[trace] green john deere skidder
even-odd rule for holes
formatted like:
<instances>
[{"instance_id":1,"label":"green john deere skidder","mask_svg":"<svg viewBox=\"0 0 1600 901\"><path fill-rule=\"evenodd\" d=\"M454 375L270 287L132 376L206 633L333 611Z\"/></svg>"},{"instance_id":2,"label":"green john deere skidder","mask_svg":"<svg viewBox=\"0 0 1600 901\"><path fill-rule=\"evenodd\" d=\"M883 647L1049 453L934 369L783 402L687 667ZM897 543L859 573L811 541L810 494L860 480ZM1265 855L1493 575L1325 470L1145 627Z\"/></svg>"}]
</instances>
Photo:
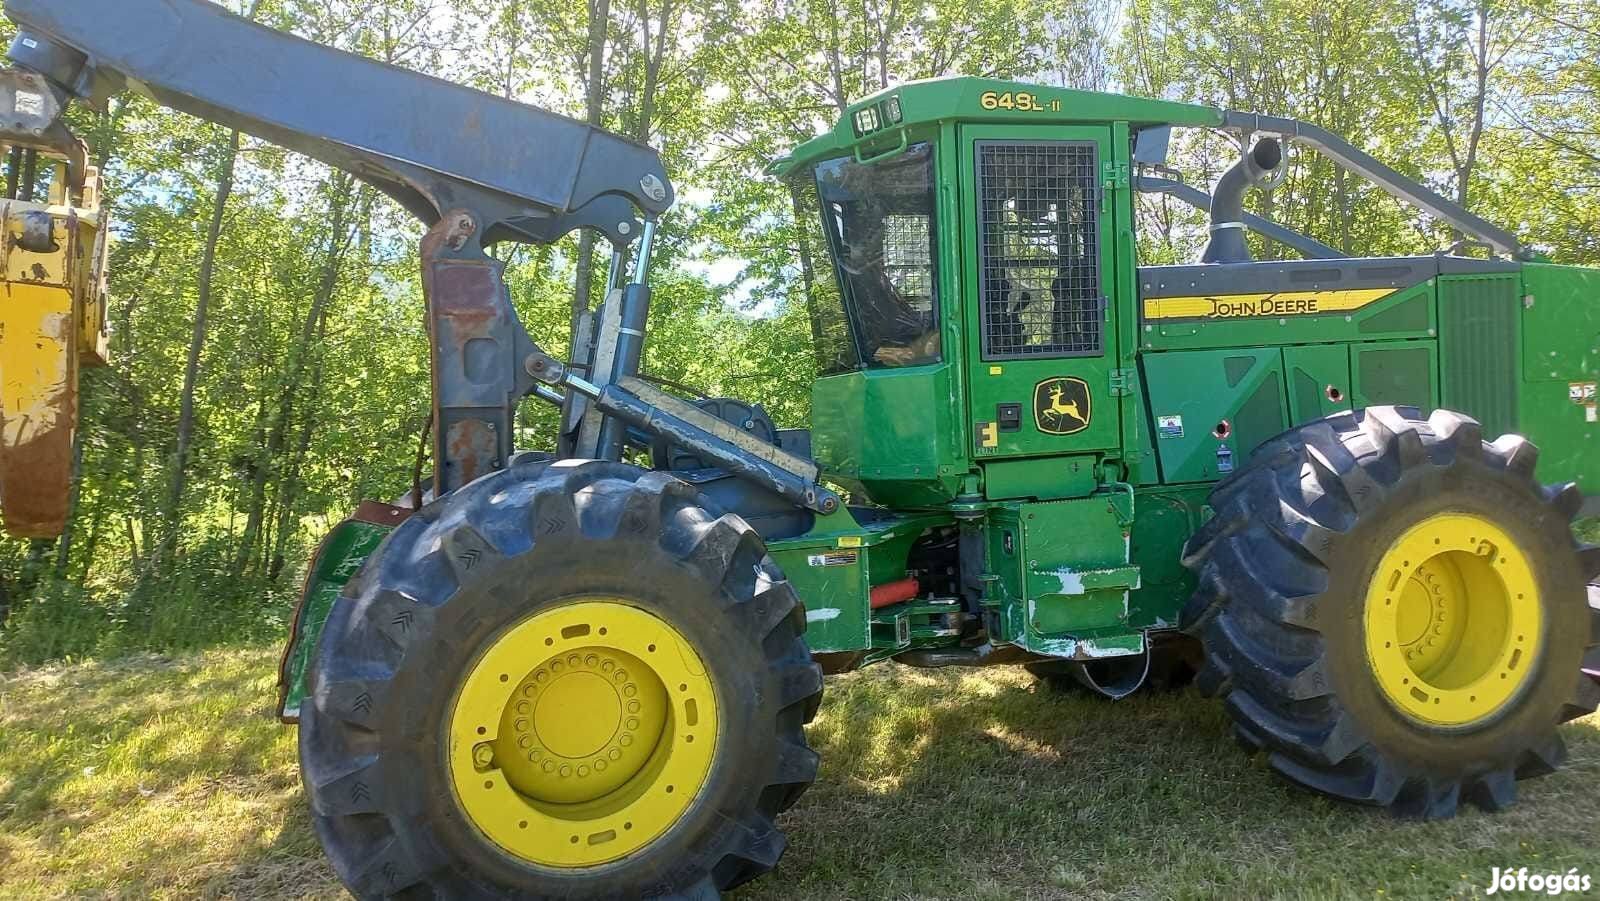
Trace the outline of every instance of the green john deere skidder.
<instances>
[{"instance_id":1,"label":"green john deere skidder","mask_svg":"<svg viewBox=\"0 0 1600 901\"><path fill-rule=\"evenodd\" d=\"M819 763L803 736L829 673L886 661L924 667L1014 664L1118 698L1197 645L1199 689L1225 703L1240 738L1292 782L1327 795L1420 817L1448 817L1463 800L1494 811L1513 802L1518 778L1551 771L1564 756L1557 725L1594 710L1600 621L1588 589L1600 552L1576 545L1569 525L1599 477L1600 273L1549 264L1517 239L1309 123L1192 105L964 77L903 84L856 103L838 125L772 166L802 200L820 264L812 299L818 364L809 429L779 428L759 405L732 398L688 402L640 374L655 223L675 197L656 153L560 116L307 43L244 21L203 0L6 0L19 32L0 94L0 137L21 156L73 150L56 118L70 99L95 104L124 87L342 167L382 189L427 225L421 262L431 340L434 480L431 496L396 505L370 502L328 536L313 564L283 669L282 716L299 722L302 771L316 830L340 877L359 896L709 897L772 869L786 846L776 818L813 782ZM1356 259L1243 210L1243 194L1279 177L1286 143L1323 154L1481 246L1485 254ZM488 244L555 241L578 227L599 231L615 249L604 303L575 333L573 360L547 356L520 326ZM1136 191L1163 191L1210 211L1210 244L1195 265L1139 266L1134 241ZM1159 174L1172 128L1223 129L1245 149L1210 194ZM516 450L513 413L529 397L561 407L561 429L542 453ZM50 492L5 489L7 527L36 534L60 525ZM95 278L82 266L52 298L93 319ZM1301 259L1251 262L1246 230L1293 248ZM81 184L42 214L70 222ZM5 455L25 451L8 402ZM41 220L13 242L46 249ZM7 330L5 382L19 377Z\"/></svg>"}]
</instances>

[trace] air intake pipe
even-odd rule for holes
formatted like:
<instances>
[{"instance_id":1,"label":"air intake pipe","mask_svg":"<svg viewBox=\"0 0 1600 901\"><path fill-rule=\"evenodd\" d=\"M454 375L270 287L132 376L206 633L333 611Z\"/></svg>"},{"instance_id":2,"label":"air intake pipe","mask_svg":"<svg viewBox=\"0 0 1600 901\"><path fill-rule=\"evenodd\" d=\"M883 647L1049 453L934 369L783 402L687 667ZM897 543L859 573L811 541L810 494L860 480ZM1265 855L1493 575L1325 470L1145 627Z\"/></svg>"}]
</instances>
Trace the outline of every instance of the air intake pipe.
<instances>
[{"instance_id":1,"label":"air intake pipe","mask_svg":"<svg viewBox=\"0 0 1600 901\"><path fill-rule=\"evenodd\" d=\"M1248 154L1223 174L1215 186L1210 207L1210 237L1201 257L1201 263L1226 263L1249 262L1252 258L1244 233L1243 214L1243 196L1248 188L1261 185L1270 179L1283 161L1282 146L1276 138L1266 137L1257 142Z\"/></svg>"}]
</instances>

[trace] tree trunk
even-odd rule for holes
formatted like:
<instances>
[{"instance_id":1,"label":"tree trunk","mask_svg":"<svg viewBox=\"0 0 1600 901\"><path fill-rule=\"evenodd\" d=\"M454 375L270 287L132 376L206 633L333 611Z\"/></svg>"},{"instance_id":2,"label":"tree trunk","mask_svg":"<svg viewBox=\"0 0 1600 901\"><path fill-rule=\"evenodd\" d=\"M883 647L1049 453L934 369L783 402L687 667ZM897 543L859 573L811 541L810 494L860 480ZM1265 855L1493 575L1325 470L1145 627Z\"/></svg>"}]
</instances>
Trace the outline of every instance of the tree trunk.
<instances>
[{"instance_id":1,"label":"tree trunk","mask_svg":"<svg viewBox=\"0 0 1600 901\"><path fill-rule=\"evenodd\" d=\"M638 9L641 25L641 49L644 65L644 76L633 136L640 143L648 143L653 128L656 112L661 72L665 57L671 17L673 13L672 0L661 0L660 22L653 38L651 33L649 10L649 0L639 0Z\"/></svg>"},{"instance_id":2,"label":"tree trunk","mask_svg":"<svg viewBox=\"0 0 1600 901\"><path fill-rule=\"evenodd\" d=\"M133 516L124 515L124 520L126 535L130 548L130 555L133 566L137 569L140 565L140 557L137 531L134 524Z\"/></svg>"},{"instance_id":3,"label":"tree trunk","mask_svg":"<svg viewBox=\"0 0 1600 901\"><path fill-rule=\"evenodd\" d=\"M300 477L311 443L320 412L317 403L321 391L324 369L322 358L319 354L314 368L298 439L280 487L281 500L274 549L268 567L268 578L275 581L283 569L288 539L294 525L296 508L302 486ZM324 313L319 324L317 339L319 344L326 339L327 317Z\"/></svg>"},{"instance_id":4,"label":"tree trunk","mask_svg":"<svg viewBox=\"0 0 1600 901\"><path fill-rule=\"evenodd\" d=\"M240 131L232 130L219 167L217 185L199 271L197 301L180 402L180 410L171 473L170 487L163 514L165 534L160 544L151 555L150 566L159 566L169 545L175 542L179 531L195 420L195 395L200 369L200 361L207 334L209 308L211 303L216 254L228 202L233 189L236 163L240 145Z\"/></svg>"},{"instance_id":5,"label":"tree trunk","mask_svg":"<svg viewBox=\"0 0 1600 901\"><path fill-rule=\"evenodd\" d=\"M282 458L295 402L300 387L307 355L311 353L321 320L336 288L343 258L352 238L348 226L353 180L348 174L336 173L329 213L330 227L319 282L301 329L298 342L289 349L286 382L265 443L264 452L253 474L252 510L234 567L235 573L242 573L251 559L251 549L261 537L259 533L268 520L262 503L272 467ZM261 541L263 553L268 545Z\"/></svg>"},{"instance_id":6,"label":"tree trunk","mask_svg":"<svg viewBox=\"0 0 1600 901\"><path fill-rule=\"evenodd\" d=\"M812 256L811 247L805 235L806 228L816 228L815 223L807 223L808 214L802 203L799 189L791 185L790 192L792 209L798 231L797 254L800 262L805 306L810 324L815 348L820 350L823 339L821 332L815 293L815 263Z\"/></svg>"},{"instance_id":7,"label":"tree trunk","mask_svg":"<svg viewBox=\"0 0 1600 901\"><path fill-rule=\"evenodd\" d=\"M1473 116L1468 137L1465 158L1458 172L1457 187L1457 203L1464 208L1469 208L1470 189L1485 122L1485 112L1488 79L1494 64L1491 60L1489 44L1491 7L1487 0L1480 0L1477 10L1478 18L1478 41L1474 57L1474 73Z\"/></svg>"},{"instance_id":8,"label":"tree trunk","mask_svg":"<svg viewBox=\"0 0 1600 901\"><path fill-rule=\"evenodd\" d=\"M84 452L83 441L84 430L80 427L75 430L72 445L68 506L68 512L62 532L58 540L55 573L58 578L66 577L73 542L81 489L83 457Z\"/></svg>"},{"instance_id":9,"label":"tree trunk","mask_svg":"<svg viewBox=\"0 0 1600 901\"><path fill-rule=\"evenodd\" d=\"M234 566L234 572L241 572L250 556L253 542L259 531L264 511L266 481L262 473L269 465L265 450L268 419L267 401L264 396L259 401L256 413L253 439L257 452L252 458L248 472L250 490L245 527L238 540Z\"/></svg>"},{"instance_id":10,"label":"tree trunk","mask_svg":"<svg viewBox=\"0 0 1600 901\"><path fill-rule=\"evenodd\" d=\"M42 539L29 539L28 550L17 585L17 594L25 598L31 595L46 571L45 558L55 546L57 539L46 538Z\"/></svg>"},{"instance_id":11,"label":"tree trunk","mask_svg":"<svg viewBox=\"0 0 1600 901\"><path fill-rule=\"evenodd\" d=\"M610 0L590 0L590 17L588 31L588 65L586 91L586 122L597 127L602 121L604 94L604 63ZM576 264L577 269L571 308L572 335L576 336L578 322L590 310L592 303L595 242L594 233L588 229L583 229L579 236ZM577 348L573 348L576 357Z\"/></svg>"},{"instance_id":12,"label":"tree trunk","mask_svg":"<svg viewBox=\"0 0 1600 901\"><path fill-rule=\"evenodd\" d=\"M1347 255L1351 255L1350 212L1350 206L1344 169L1336 166L1333 171L1337 201L1338 229L1338 250Z\"/></svg>"},{"instance_id":13,"label":"tree trunk","mask_svg":"<svg viewBox=\"0 0 1600 901\"><path fill-rule=\"evenodd\" d=\"M135 429L133 433L133 459L131 469L132 482L136 485L143 485L145 478L145 441L143 429ZM133 571L140 574L139 581L143 582L146 562L141 557L133 516L125 515L130 552L130 566ZM139 422L144 408L138 392L133 392L133 401L130 405L132 421ZM141 498L135 501L135 509L148 514L149 506Z\"/></svg>"},{"instance_id":14,"label":"tree trunk","mask_svg":"<svg viewBox=\"0 0 1600 901\"><path fill-rule=\"evenodd\" d=\"M78 582L83 585L90 579L95 559L95 555L105 518L104 511L104 501L94 504L94 512L90 520L90 525L87 539L80 554L81 562L79 569Z\"/></svg>"}]
</instances>

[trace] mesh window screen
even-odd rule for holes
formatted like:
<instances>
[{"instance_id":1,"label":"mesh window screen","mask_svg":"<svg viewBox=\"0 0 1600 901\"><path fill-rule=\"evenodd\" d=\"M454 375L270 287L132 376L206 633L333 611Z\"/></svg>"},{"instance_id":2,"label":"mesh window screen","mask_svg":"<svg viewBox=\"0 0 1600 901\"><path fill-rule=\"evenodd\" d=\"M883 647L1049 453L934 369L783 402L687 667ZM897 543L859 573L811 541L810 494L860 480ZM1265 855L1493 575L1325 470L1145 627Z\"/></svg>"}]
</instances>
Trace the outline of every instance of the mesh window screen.
<instances>
[{"instance_id":1,"label":"mesh window screen","mask_svg":"<svg viewBox=\"0 0 1600 901\"><path fill-rule=\"evenodd\" d=\"M931 310L933 294L933 271L932 248L929 217L925 215L891 215L883 217L883 253L885 273L894 287L904 298L922 313Z\"/></svg>"},{"instance_id":2,"label":"mesh window screen","mask_svg":"<svg viewBox=\"0 0 1600 901\"><path fill-rule=\"evenodd\" d=\"M980 285L985 359L1009 359L1042 356L1097 355L1102 351L1103 312L1100 280L1098 147L1094 142L980 142L977 146L980 246Z\"/></svg>"}]
</instances>

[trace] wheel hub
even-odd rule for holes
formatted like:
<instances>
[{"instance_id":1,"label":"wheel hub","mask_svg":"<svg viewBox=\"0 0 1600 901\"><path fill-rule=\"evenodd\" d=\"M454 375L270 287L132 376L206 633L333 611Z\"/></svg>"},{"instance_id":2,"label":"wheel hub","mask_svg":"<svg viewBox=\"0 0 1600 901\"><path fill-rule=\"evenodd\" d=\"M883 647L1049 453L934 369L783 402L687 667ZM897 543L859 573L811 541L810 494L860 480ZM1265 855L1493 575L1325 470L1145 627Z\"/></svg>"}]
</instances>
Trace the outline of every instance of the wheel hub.
<instances>
[{"instance_id":1,"label":"wheel hub","mask_svg":"<svg viewBox=\"0 0 1600 901\"><path fill-rule=\"evenodd\" d=\"M448 758L457 799L465 816L503 850L534 863L560 867L592 866L625 856L659 837L687 811L708 776L719 736L715 693L701 659L684 637L664 620L615 598L571 603L531 616L491 642L465 678L450 719Z\"/></svg>"},{"instance_id":2,"label":"wheel hub","mask_svg":"<svg viewBox=\"0 0 1600 901\"><path fill-rule=\"evenodd\" d=\"M1453 609L1467 593L1454 567L1441 557L1433 557L1418 565L1408 579L1397 602L1396 633L1409 665L1417 672L1428 670L1444 656L1452 638L1460 638L1454 631L1460 623L1459 612Z\"/></svg>"},{"instance_id":3,"label":"wheel hub","mask_svg":"<svg viewBox=\"0 0 1600 901\"><path fill-rule=\"evenodd\" d=\"M493 744L493 756L513 789L534 800L562 804L581 803L601 798L628 782L646 766L660 741L669 713L666 688L653 668L630 654L610 647L590 646L551 656L529 672L513 692L502 713L499 736Z\"/></svg>"},{"instance_id":4,"label":"wheel hub","mask_svg":"<svg viewBox=\"0 0 1600 901\"><path fill-rule=\"evenodd\" d=\"M1404 532L1382 557L1369 584L1364 611L1367 656L1377 682L1391 703L1407 716L1428 724L1460 726L1483 722L1501 710L1519 691L1531 675L1541 640L1542 614L1531 562L1506 532L1483 517L1459 512L1431 516Z\"/></svg>"}]
</instances>

